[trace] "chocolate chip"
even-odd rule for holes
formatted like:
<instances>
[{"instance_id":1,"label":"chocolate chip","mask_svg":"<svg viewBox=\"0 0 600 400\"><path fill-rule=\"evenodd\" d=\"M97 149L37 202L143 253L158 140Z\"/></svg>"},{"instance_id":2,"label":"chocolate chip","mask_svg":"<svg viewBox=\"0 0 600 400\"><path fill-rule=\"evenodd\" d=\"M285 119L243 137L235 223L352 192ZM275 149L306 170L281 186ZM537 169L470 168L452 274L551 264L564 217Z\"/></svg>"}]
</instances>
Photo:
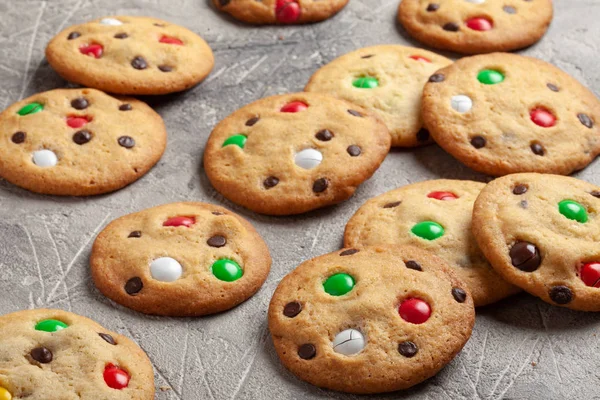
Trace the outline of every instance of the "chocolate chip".
<instances>
[{"instance_id":1,"label":"chocolate chip","mask_svg":"<svg viewBox=\"0 0 600 400\"><path fill-rule=\"evenodd\" d=\"M343 251L338 255L343 256L347 256L355 254L359 252L359 250L357 249L348 249Z\"/></svg>"},{"instance_id":2,"label":"chocolate chip","mask_svg":"<svg viewBox=\"0 0 600 400\"><path fill-rule=\"evenodd\" d=\"M155 23L152 25L159 27L164 27L167 25L159 23Z\"/></svg>"},{"instance_id":3,"label":"chocolate chip","mask_svg":"<svg viewBox=\"0 0 600 400\"><path fill-rule=\"evenodd\" d=\"M249 119L248 119L245 124L247 126L253 126L261 119L258 117L253 117Z\"/></svg>"},{"instance_id":4,"label":"chocolate chip","mask_svg":"<svg viewBox=\"0 0 600 400\"><path fill-rule=\"evenodd\" d=\"M264 187L267 189L269 189L275 186L279 183L279 179L278 178L273 176L270 176L264 180L263 183Z\"/></svg>"},{"instance_id":5,"label":"chocolate chip","mask_svg":"<svg viewBox=\"0 0 600 400\"><path fill-rule=\"evenodd\" d=\"M317 132L317 134L315 136L318 140L323 141L327 141L331 140L334 136L332 132L326 129L324 129Z\"/></svg>"},{"instance_id":6,"label":"chocolate chip","mask_svg":"<svg viewBox=\"0 0 600 400\"><path fill-rule=\"evenodd\" d=\"M140 56L136 56L131 62L132 67L138 70L142 70L147 68L147 64L146 60L142 57Z\"/></svg>"},{"instance_id":7,"label":"chocolate chip","mask_svg":"<svg viewBox=\"0 0 600 400\"><path fill-rule=\"evenodd\" d=\"M222 7L228 5L230 2L230 0L219 0L219 3Z\"/></svg>"},{"instance_id":8,"label":"chocolate chip","mask_svg":"<svg viewBox=\"0 0 600 400\"><path fill-rule=\"evenodd\" d=\"M363 117L363 115L359 112L354 110L348 109L347 112L352 115L358 117Z\"/></svg>"},{"instance_id":9,"label":"chocolate chip","mask_svg":"<svg viewBox=\"0 0 600 400\"><path fill-rule=\"evenodd\" d=\"M298 302L294 301L294 302L287 303L284 307L283 313L286 317L293 318L299 314L302 310L302 305Z\"/></svg>"},{"instance_id":10,"label":"chocolate chip","mask_svg":"<svg viewBox=\"0 0 600 400\"><path fill-rule=\"evenodd\" d=\"M547 87L551 90L555 92L559 92L559 88L555 85L551 83L547 83Z\"/></svg>"},{"instance_id":11,"label":"chocolate chip","mask_svg":"<svg viewBox=\"0 0 600 400\"><path fill-rule=\"evenodd\" d=\"M367 55L361 56L362 59L366 59L371 58L375 55L372 54Z\"/></svg>"},{"instance_id":12,"label":"chocolate chip","mask_svg":"<svg viewBox=\"0 0 600 400\"><path fill-rule=\"evenodd\" d=\"M428 130L424 128L421 128L417 133L416 137L418 142L424 142L429 140L430 134Z\"/></svg>"},{"instance_id":13,"label":"chocolate chip","mask_svg":"<svg viewBox=\"0 0 600 400\"><path fill-rule=\"evenodd\" d=\"M398 345L398 350L400 354L408 358L412 358L413 357L417 354L418 350L418 348L415 343L414 343L410 341L406 341L401 343Z\"/></svg>"},{"instance_id":14,"label":"chocolate chip","mask_svg":"<svg viewBox=\"0 0 600 400\"><path fill-rule=\"evenodd\" d=\"M527 192L528 191L528 187L526 185L518 184L513 189L513 194L517 195L521 195Z\"/></svg>"},{"instance_id":15,"label":"chocolate chip","mask_svg":"<svg viewBox=\"0 0 600 400\"><path fill-rule=\"evenodd\" d=\"M78 32L71 32L68 36L67 40L72 40L77 38L81 36L82 35Z\"/></svg>"},{"instance_id":16,"label":"chocolate chip","mask_svg":"<svg viewBox=\"0 0 600 400\"><path fill-rule=\"evenodd\" d=\"M82 145L89 142L92 138L92 133L87 130L80 130L75 133L72 138L75 143L79 145Z\"/></svg>"},{"instance_id":17,"label":"chocolate chip","mask_svg":"<svg viewBox=\"0 0 600 400\"><path fill-rule=\"evenodd\" d=\"M40 363L44 364L52 362L53 356L52 352L48 349L44 347L37 347L39 348L34 348L30 353L32 359Z\"/></svg>"},{"instance_id":18,"label":"chocolate chip","mask_svg":"<svg viewBox=\"0 0 600 400\"><path fill-rule=\"evenodd\" d=\"M24 142L26 138L26 133L22 131L17 131L19 132L14 133L11 138L12 142L16 144L20 144Z\"/></svg>"},{"instance_id":19,"label":"chocolate chip","mask_svg":"<svg viewBox=\"0 0 600 400\"><path fill-rule=\"evenodd\" d=\"M135 145L135 141L132 137L128 136L122 136L118 138L118 142L122 147L129 148L133 148Z\"/></svg>"},{"instance_id":20,"label":"chocolate chip","mask_svg":"<svg viewBox=\"0 0 600 400\"><path fill-rule=\"evenodd\" d=\"M312 189L314 193L319 193L323 192L328 188L329 184L329 180L326 178L321 178L314 181Z\"/></svg>"},{"instance_id":21,"label":"chocolate chip","mask_svg":"<svg viewBox=\"0 0 600 400\"><path fill-rule=\"evenodd\" d=\"M480 136L476 136L472 138L470 142L473 147L477 149L481 149L481 148L485 147L486 143L486 139L484 137Z\"/></svg>"},{"instance_id":22,"label":"chocolate chip","mask_svg":"<svg viewBox=\"0 0 600 400\"><path fill-rule=\"evenodd\" d=\"M445 80L445 76L442 74L438 73L431 76L430 75L429 82L435 83L439 83L444 81Z\"/></svg>"},{"instance_id":23,"label":"chocolate chip","mask_svg":"<svg viewBox=\"0 0 600 400\"><path fill-rule=\"evenodd\" d=\"M440 4L434 3L430 3L427 8L426 10L429 12L433 12L437 11L440 7Z\"/></svg>"},{"instance_id":24,"label":"chocolate chip","mask_svg":"<svg viewBox=\"0 0 600 400\"><path fill-rule=\"evenodd\" d=\"M114 339L110 334L100 333L99 334L99 335L103 340L112 345L116 345L116 343Z\"/></svg>"},{"instance_id":25,"label":"chocolate chip","mask_svg":"<svg viewBox=\"0 0 600 400\"><path fill-rule=\"evenodd\" d=\"M541 257L538 248L533 244L525 241L521 241L514 244L510 250L509 254L511 259L512 265L522 271L527 272L532 272L538 269L541 263Z\"/></svg>"},{"instance_id":26,"label":"chocolate chip","mask_svg":"<svg viewBox=\"0 0 600 400\"><path fill-rule=\"evenodd\" d=\"M85 109L89 106L89 102L84 98L82 97L78 97L80 98L73 99L70 104L71 104L71 107L76 108L74 109L81 110Z\"/></svg>"},{"instance_id":27,"label":"chocolate chip","mask_svg":"<svg viewBox=\"0 0 600 400\"><path fill-rule=\"evenodd\" d=\"M591 129L593 126L594 125L592 120L591 119L588 115L583 113L579 113L577 116L580 122L586 127Z\"/></svg>"},{"instance_id":28,"label":"chocolate chip","mask_svg":"<svg viewBox=\"0 0 600 400\"><path fill-rule=\"evenodd\" d=\"M360 155L361 153L361 149L359 146L355 145L350 145L347 149L348 154L353 157L356 157Z\"/></svg>"},{"instance_id":29,"label":"chocolate chip","mask_svg":"<svg viewBox=\"0 0 600 400\"><path fill-rule=\"evenodd\" d=\"M171 67L166 65L162 65L158 67L159 70L163 72L170 72L174 69Z\"/></svg>"},{"instance_id":30,"label":"chocolate chip","mask_svg":"<svg viewBox=\"0 0 600 400\"><path fill-rule=\"evenodd\" d=\"M383 206L383 208L394 208L400 205L401 203L401 201L398 201L394 202L388 203Z\"/></svg>"},{"instance_id":31,"label":"chocolate chip","mask_svg":"<svg viewBox=\"0 0 600 400\"><path fill-rule=\"evenodd\" d=\"M114 35L114 38L119 39L123 39L128 38L128 34L126 33L119 33Z\"/></svg>"},{"instance_id":32,"label":"chocolate chip","mask_svg":"<svg viewBox=\"0 0 600 400\"><path fill-rule=\"evenodd\" d=\"M524 209L527 209L528 207L528 202L526 200L522 200L520 203L520 207Z\"/></svg>"},{"instance_id":33,"label":"chocolate chip","mask_svg":"<svg viewBox=\"0 0 600 400\"><path fill-rule=\"evenodd\" d=\"M595 197L598 198L600 198L600 191L592 191L590 194Z\"/></svg>"},{"instance_id":34,"label":"chocolate chip","mask_svg":"<svg viewBox=\"0 0 600 400\"><path fill-rule=\"evenodd\" d=\"M544 147L539 143L532 143L530 147L533 153L539 156L544 156L545 152Z\"/></svg>"},{"instance_id":35,"label":"chocolate chip","mask_svg":"<svg viewBox=\"0 0 600 400\"><path fill-rule=\"evenodd\" d=\"M555 286L550 289L549 294L551 300L558 304L564 305L570 303L573 299L573 294L570 288L566 286L561 285Z\"/></svg>"},{"instance_id":36,"label":"chocolate chip","mask_svg":"<svg viewBox=\"0 0 600 400\"><path fill-rule=\"evenodd\" d=\"M503 9L506 13L511 14L516 14L517 11L516 8L515 8L511 6L504 6Z\"/></svg>"},{"instance_id":37,"label":"chocolate chip","mask_svg":"<svg viewBox=\"0 0 600 400\"><path fill-rule=\"evenodd\" d=\"M455 32L459 31L460 28L458 24L451 22L450 23L446 23L443 27L444 30L452 32Z\"/></svg>"},{"instance_id":38,"label":"chocolate chip","mask_svg":"<svg viewBox=\"0 0 600 400\"><path fill-rule=\"evenodd\" d=\"M310 344L304 344L299 347L298 351L298 355L301 359L308 360L313 359L316 355L316 348L314 345Z\"/></svg>"},{"instance_id":39,"label":"chocolate chip","mask_svg":"<svg viewBox=\"0 0 600 400\"><path fill-rule=\"evenodd\" d=\"M140 231L133 231L129 234L128 238L140 238L142 236L142 232Z\"/></svg>"},{"instance_id":40,"label":"chocolate chip","mask_svg":"<svg viewBox=\"0 0 600 400\"><path fill-rule=\"evenodd\" d=\"M417 262L413 260L408 260L410 261L405 261L405 266L410 269L418 271L423 271L423 270L420 264Z\"/></svg>"},{"instance_id":41,"label":"chocolate chip","mask_svg":"<svg viewBox=\"0 0 600 400\"><path fill-rule=\"evenodd\" d=\"M219 248L225 246L227 242L226 238L220 235L216 235L211 237L207 240L207 244L211 247Z\"/></svg>"},{"instance_id":42,"label":"chocolate chip","mask_svg":"<svg viewBox=\"0 0 600 400\"><path fill-rule=\"evenodd\" d=\"M212 214L217 216L224 215L224 213L217 211L213 211Z\"/></svg>"},{"instance_id":43,"label":"chocolate chip","mask_svg":"<svg viewBox=\"0 0 600 400\"><path fill-rule=\"evenodd\" d=\"M125 290L127 294L131 295L135 295L141 291L143 287L143 283L140 277L133 277L133 278L129 279L125 285Z\"/></svg>"},{"instance_id":44,"label":"chocolate chip","mask_svg":"<svg viewBox=\"0 0 600 400\"><path fill-rule=\"evenodd\" d=\"M132 108L131 104L126 103L119 106L119 110L122 111L128 111L132 110Z\"/></svg>"},{"instance_id":45,"label":"chocolate chip","mask_svg":"<svg viewBox=\"0 0 600 400\"><path fill-rule=\"evenodd\" d=\"M460 303L464 303L466 301L467 295L465 291L463 289L454 287L456 288L452 288L451 293L455 300Z\"/></svg>"}]
</instances>

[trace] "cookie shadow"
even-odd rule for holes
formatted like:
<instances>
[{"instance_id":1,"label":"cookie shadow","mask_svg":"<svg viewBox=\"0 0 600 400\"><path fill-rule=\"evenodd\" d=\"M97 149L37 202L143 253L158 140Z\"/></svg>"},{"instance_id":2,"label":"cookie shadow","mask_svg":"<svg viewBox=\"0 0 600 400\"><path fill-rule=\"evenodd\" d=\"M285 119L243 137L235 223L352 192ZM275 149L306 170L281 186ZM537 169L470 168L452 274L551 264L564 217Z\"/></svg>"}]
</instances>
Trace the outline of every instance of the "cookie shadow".
<instances>
[{"instance_id":1,"label":"cookie shadow","mask_svg":"<svg viewBox=\"0 0 600 400\"><path fill-rule=\"evenodd\" d=\"M449 179L472 180L486 183L494 179L493 177L480 173L476 172L460 162L442 149L441 147L434 143L434 144L413 149L394 149L390 152L394 154L411 153L417 162L439 179Z\"/></svg>"}]
</instances>

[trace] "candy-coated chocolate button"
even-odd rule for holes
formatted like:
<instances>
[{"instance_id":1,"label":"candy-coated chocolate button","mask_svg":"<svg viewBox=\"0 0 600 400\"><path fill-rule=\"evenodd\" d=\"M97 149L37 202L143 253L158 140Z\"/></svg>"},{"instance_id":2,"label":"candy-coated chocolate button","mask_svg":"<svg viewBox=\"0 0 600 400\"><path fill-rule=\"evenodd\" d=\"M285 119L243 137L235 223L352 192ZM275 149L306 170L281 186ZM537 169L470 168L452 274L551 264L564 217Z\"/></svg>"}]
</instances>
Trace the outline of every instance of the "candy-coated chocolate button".
<instances>
[{"instance_id":1,"label":"candy-coated chocolate button","mask_svg":"<svg viewBox=\"0 0 600 400\"><path fill-rule=\"evenodd\" d=\"M235 145L243 149L247 140L246 136L241 134L237 134L231 136L225 140L222 146L223 147L230 145Z\"/></svg>"},{"instance_id":2,"label":"candy-coated chocolate button","mask_svg":"<svg viewBox=\"0 0 600 400\"><path fill-rule=\"evenodd\" d=\"M364 77L360 77L354 80L353 82L353 86L357 88L370 89L375 88L379 86L379 82L377 78L373 77L366 76Z\"/></svg>"},{"instance_id":3,"label":"candy-coated chocolate button","mask_svg":"<svg viewBox=\"0 0 600 400\"><path fill-rule=\"evenodd\" d=\"M586 285L591 287L600 288L600 262L591 262L583 265L580 272L580 276L582 280Z\"/></svg>"},{"instance_id":4,"label":"candy-coated chocolate button","mask_svg":"<svg viewBox=\"0 0 600 400\"><path fill-rule=\"evenodd\" d=\"M564 200L559 203L559 212L564 216L569 219L582 223L588 222L588 215L586 210L584 206L576 201L570 200Z\"/></svg>"},{"instance_id":5,"label":"candy-coated chocolate button","mask_svg":"<svg viewBox=\"0 0 600 400\"><path fill-rule=\"evenodd\" d=\"M46 319L48 320L43 320L37 323L35 327L35 330L39 331L50 332L54 332L59 331L68 327L68 325L61 321L56 320L52 319Z\"/></svg>"},{"instance_id":6,"label":"candy-coated chocolate button","mask_svg":"<svg viewBox=\"0 0 600 400\"><path fill-rule=\"evenodd\" d=\"M103 46L99 44L92 44L90 45L85 45L79 48L79 49L82 54L96 58L100 58L102 56L103 52Z\"/></svg>"},{"instance_id":7,"label":"candy-coated chocolate button","mask_svg":"<svg viewBox=\"0 0 600 400\"><path fill-rule=\"evenodd\" d=\"M0 387L0 400L12 400L12 396L10 392L7 389Z\"/></svg>"},{"instance_id":8,"label":"candy-coated chocolate button","mask_svg":"<svg viewBox=\"0 0 600 400\"><path fill-rule=\"evenodd\" d=\"M170 257L161 257L152 261L150 265L150 271L153 279L163 282L171 282L175 281L181 277L183 269L180 263L176 260Z\"/></svg>"},{"instance_id":9,"label":"candy-coated chocolate button","mask_svg":"<svg viewBox=\"0 0 600 400\"><path fill-rule=\"evenodd\" d=\"M32 159L33 163L42 168L51 167L56 165L58 161L56 154L50 150L43 149L45 150L34 151L32 155Z\"/></svg>"},{"instance_id":10,"label":"candy-coated chocolate button","mask_svg":"<svg viewBox=\"0 0 600 400\"><path fill-rule=\"evenodd\" d=\"M275 9L276 17L277 21L285 24L289 23L293 23L299 19L301 12L300 5L296 1L292 0L277 0Z\"/></svg>"},{"instance_id":11,"label":"candy-coated chocolate button","mask_svg":"<svg viewBox=\"0 0 600 400\"><path fill-rule=\"evenodd\" d=\"M193 225L196 221L195 222L195 217L181 216L175 216L177 217L172 217L163 222L163 226L168 227L177 227L182 226L189 227Z\"/></svg>"},{"instance_id":12,"label":"candy-coated chocolate button","mask_svg":"<svg viewBox=\"0 0 600 400\"><path fill-rule=\"evenodd\" d=\"M420 299L416 298L410 298L403 301L399 307L399 313L402 318L406 321L410 323L417 324L421 324L427 321L431 314L431 309L428 303Z\"/></svg>"},{"instance_id":13,"label":"candy-coated chocolate button","mask_svg":"<svg viewBox=\"0 0 600 400\"><path fill-rule=\"evenodd\" d=\"M112 26L119 26L124 24L120 21L116 19L112 18L104 18L100 20L100 24Z\"/></svg>"},{"instance_id":14,"label":"candy-coated chocolate button","mask_svg":"<svg viewBox=\"0 0 600 400\"><path fill-rule=\"evenodd\" d=\"M451 192L437 191L435 191L428 194L427 197L439 200L447 201L448 200L453 200L458 199L458 196Z\"/></svg>"},{"instance_id":15,"label":"candy-coated chocolate button","mask_svg":"<svg viewBox=\"0 0 600 400\"><path fill-rule=\"evenodd\" d=\"M74 129L80 128L87 124L90 121L85 117L81 117L71 116L67 118L67 125L72 128L76 128Z\"/></svg>"},{"instance_id":16,"label":"candy-coated chocolate button","mask_svg":"<svg viewBox=\"0 0 600 400\"><path fill-rule=\"evenodd\" d=\"M444 235L444 228L439 224L435 222L431 221L425 221L415 224L411 230L411 232L417 236L427 240L434 240Z\"/></svg>"},{"instance_id":17,"label":"candy-coated chocolate button","mask_svg":"<svg viewBox=\"0 0 600 400\"><path fill-rule=\"evenodd\" d=\"M26 105L20 109L17 113L22 116L33 114L42 111L44 107L41 103L33 102Z\"/></svg>"},{"instance_id":18,"label":"candy-coated chocolate button","mask_svg":"<svg viewBox=\"0 0 600 400\"><path fill-rule=\"evenodd\" d=\"M487 31L492 29L493 27L493 22L490 20L486 18L480 17L475 17L477 18L472 18L468 20L465 22L467 26L468 27L473 30L478 31Z\"/></svg>"},{"instance_id":19,"label":"candy-coated chocolate button","mask_svg":"<svg viewBox=\"0 0 600 400\"><path fill-rule=\"evenodd\" d=\"M352 290L355 284L354 278L348 274L344 273L338 273L331 276L325 281L323 285L325 292L333 296L341 296L346 294Z\"/></svg>"},{"instance_id":20,"label":"candy-coated chocolate button","mask_svg":"<svg viewBox=\"0 0 600 400\"><path fill-rule=\"evenodd\" d=\"M465 113L471 110L471 109L473 105L472 99L465 95L456 95L451 98L451 105L454 110L460 113Z\"/></svg>"},{"instance_id":21,"label":"candy-coated chocolate button","mask_svg":"<svg viewBox=\"0 0 600 400\"><path fill-rule=\"evenodd\" d=\"M431 63L431 60L425 57L418 55L411 55L410 58L414 60L424 62Z\"/></svg>"},{"instance_id":22,"label":"candy-coated chocolate button","mask_svg":"<svg viewBox=\"0 0 600 400\"><path fill-rule=\"evenodd\" d=\"M304 111L308 108L308 104L298 101L294 101L296 102L291 102L283 106L280 110L282 112L290 113L294 113Z\"/></svg>"},{"instance_id":23,"label":"candy-coated chocolate button","mask_svg":"<svg viewBox=\"0 0 600 400\"><path fill-rule=\"evenodd\" d=\"M494 70L486 69L479 72L477 78L479 82L487 85L491 85L500 83L504 81L505 77L501 72Z\"/></svg>"},{"instance_id":24,"label":"candy-coated chocolate button","mask_svg":"<svg viewBox=\"0 0 600 400\"><path fill-rule=\"evenodd\" d=\"M228 282L232 282L238 280L243 276L243 271L239 264L233 260L229 259L220 259L213 263L211 270L213 274L217 279Z\"/></svg>"},{"instance_id":25,"label":"candy-coated chocolate button","mask_svg":"<svg viewBox=\"0 0 600 400\"><path fill-rule=\"evenodd\" d=\"M335 336L333 343L333 348L335 352L348 356L356 354L360 352L364 349L365 345L365 340L363 335L360 331L353 329L346 329Z\"/></svg>"},{"instance_id":26,"label":"candy-coated chocolate button","mask_svg":"<svg viewBox=\"0 0 600 400\"><path fill-rule=\"evenodd\" d=\"M295 164L299 167L306 169L311 169L316 167L323 161L323 156L321 152L315 149L310 148L302 150L295 155Z\"/></svg>"},{"instance_id":27,"label":"candy-coated chocolate button","mask_svg":"<svg viewBox=\"0 0 600 400\"><path fill-rule=\"evenodd\" d=\"M129 385L130 377L128 373L122 369L112 364L108 364L105 368L103 375L105 382L110 388L120 390L125 388Z\"/></svg>"},{"instance_id":28,"label":"candy-coated chocolate button","mask_svg":"<svg viewBox=\"0 0 600 400\"><path fill-rule=\"evenodd\" d=\"M552 113L545 109L541 108L536 108L530 112L530 117L533 122L537 125L541 127L545 127L546 128L554 126L556 123L556 117Z\"/></svg>"},{"instance_id":29,"label":"candy-coated chocolate button","mask_svg":"<svg viewBox=\"0 0 600 400\"><path fill-rule=\"evenodd\" d=\"M159 41L161 43L177 45L183 45L183 42L179 39L172 37L167 36L163 36Z\"/></svg>"}]
</instances>

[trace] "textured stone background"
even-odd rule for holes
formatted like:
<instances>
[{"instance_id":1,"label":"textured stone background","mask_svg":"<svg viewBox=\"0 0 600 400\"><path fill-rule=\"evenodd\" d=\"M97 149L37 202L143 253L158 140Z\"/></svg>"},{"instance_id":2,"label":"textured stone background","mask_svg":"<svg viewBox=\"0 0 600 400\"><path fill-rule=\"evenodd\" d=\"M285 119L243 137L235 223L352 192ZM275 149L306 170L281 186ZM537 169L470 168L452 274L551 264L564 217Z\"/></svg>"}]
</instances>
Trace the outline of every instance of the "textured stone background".
<instances>
[{"instance_id":1,"label":"textured stone background","mask_svg":"<svg viewBox=\"0 0 600 400\"><path fill-rule=\"evenodd\" d=\"M183 94L147 99L165 119L169 133L168 149L159 164L140 181L116 193L89 198L63 198L35 195L0 180L0 314L38 306L62 308L93 318L106 327L134 338L149 355L155 366L157 387L170 388L157 394L157 399L260 399L359 398L319 389L297 380L280 365L268 334L266 314L269 299L280 279L303 260L340 248L344 223L367 198L406 184L433 178L486 179L463 166L434 145L414 151L392 151L374 177L359 189L355 197L344 204L294 218L261 217L231 204L212 189L201 168L202 150L213 125L235 109L263 96L301 90L314 70L339 55L362 46L386 43L416 44L395 23L398 0L353 0L337 17L323 23L299 27L247 27L217 13L207 0L49 0L0 0L0 110L27 95L67 85L48 67L43 51L48 40L66 26L106 15L123 14L156 16L186 26L203 36L214 50L217 64L205 83ZM271 248L275 264L267 281L258 294L239 307L219 315L193 319L158 318L139 314L110 302L95 289L88 271L88 256L95 235L113 218L151 206L182 200L199 200L222 204L248 218L256 226ZM600 399L600 314L580 313L553 307L524 294L479 311L474 335L461 354L437 376L408 392L372 398L448 399ZM600 49L600 0L555 0L556 16L548 35L537 45L523 52L556 64L599 93L600 77L597 72ZM600 185L598 161L577 176Z\"/></svg>"}]
</instances>

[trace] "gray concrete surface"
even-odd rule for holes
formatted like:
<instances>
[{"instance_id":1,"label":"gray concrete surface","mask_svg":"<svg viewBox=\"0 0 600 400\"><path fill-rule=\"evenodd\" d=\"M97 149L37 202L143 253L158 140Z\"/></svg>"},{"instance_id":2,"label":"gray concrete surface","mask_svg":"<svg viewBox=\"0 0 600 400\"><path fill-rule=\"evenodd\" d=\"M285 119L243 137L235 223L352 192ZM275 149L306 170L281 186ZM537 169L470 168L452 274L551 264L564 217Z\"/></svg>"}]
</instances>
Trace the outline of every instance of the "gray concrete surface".
<instances>
[{"instance_id":1,"label":"gray concrete surface","mask_svg":"<svg viewBox=\"0 0 600 400\"><path fill-rule=\"evenodd\" d=\"M343 53L367 45L386 43L414 44L395 22L398 0L353 0L337 17L323 23L299 27L247 27L215 12L207 0L48 0L0 0L0 109L30 94L67 85L48 67L43 51L49 39L68 25L111 14L152 15L186 26L204 36L215 51L216 65L209 79L187 93L147 99L165 119L169 133L168 149L158 165L140 181L116 193L89 198L61 198L33 194L0 180L0 314L35 307L58 307L91 317L105 326L134 338L149 355L155 366L158 399L344 399L359 398L319 389L299 381L280 365L268 335L266 313L269 299L279 280L302 261L340 247L344 223L367 198L405 184L439 177L485 180L484 176L471 172L434 145L414 151L393 151L373 178L360 188L354 198L341 205L297 217L277 218L256 215L228 202L211 188L201 168L202 150L213 125L240 106L267 95L301 90L314 69ZM151 206L182 200L201 200L223 205L247 217L267 240L275 262L268 280L256 296L229 312L205 318L185 319L147 317L110 302L95 289L88 270L88 256L95 235L113 218ZM479 311L474 334L462 353L437 376L407 392L372 398L454 399L600 399L600 314L574 312L553 307L526 295L520 295ZM599 93L600 0L556 0L556 17L545 39L523 53L555 63ZM577 176L600 185L600 164L596 161Z\"/></svg>"}]
</instances>

